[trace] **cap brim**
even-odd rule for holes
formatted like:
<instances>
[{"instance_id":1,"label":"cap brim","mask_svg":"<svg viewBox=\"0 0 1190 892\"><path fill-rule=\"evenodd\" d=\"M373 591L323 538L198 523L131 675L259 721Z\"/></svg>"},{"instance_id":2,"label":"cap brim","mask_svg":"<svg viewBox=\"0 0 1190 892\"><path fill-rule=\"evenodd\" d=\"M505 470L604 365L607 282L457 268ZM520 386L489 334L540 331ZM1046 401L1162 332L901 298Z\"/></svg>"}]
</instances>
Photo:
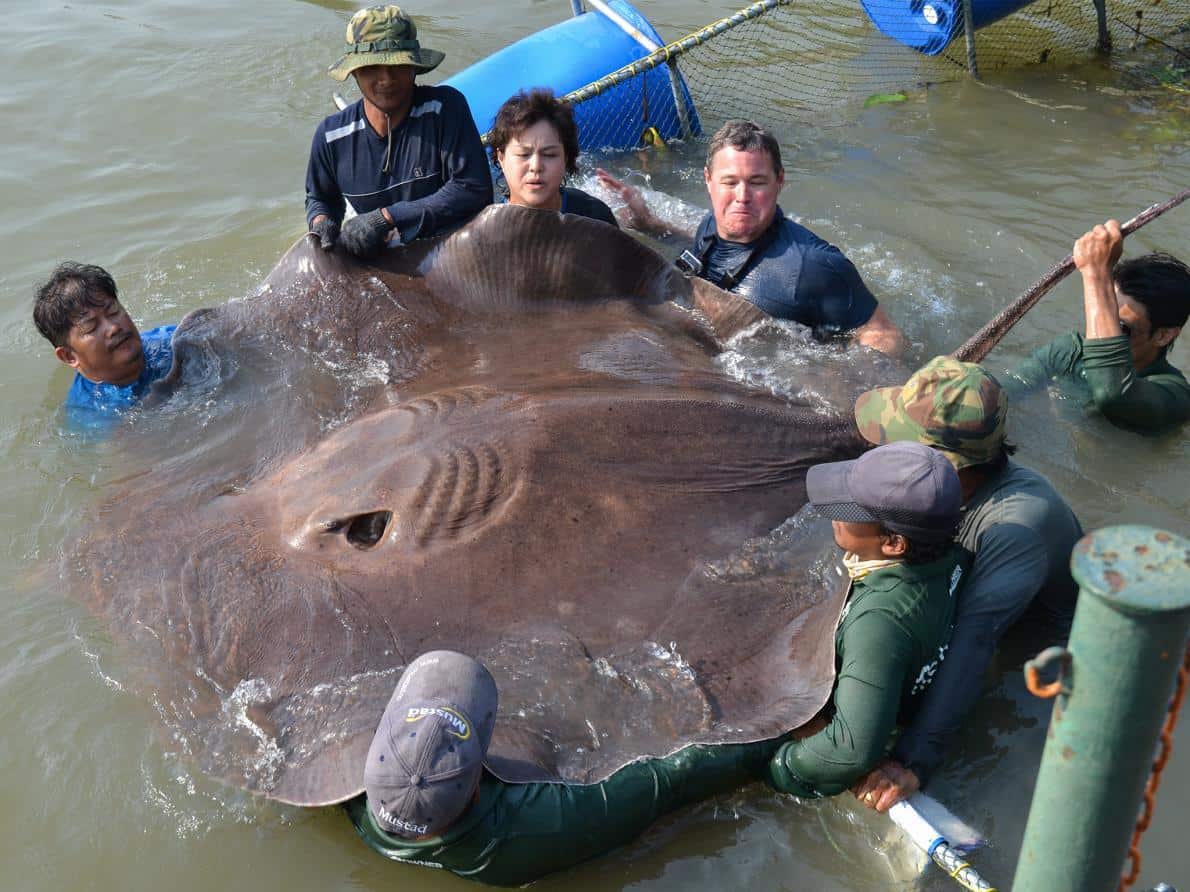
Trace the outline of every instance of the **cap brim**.
<instances>
[{"instance_id":1,"label":"cap brim","mask_svg":"<svg viewBox=\"0 0 1190 892\"><path fill-rule=\"evenodd\" d=\"M957 470L990 461L999 453L1000 447L998 443L993 451L963 452L953 449L950 444L933 436L905 412L901 402L902 385L871 389L856 398L854 413L857 428L862 438L877 446L898 442L917 442L935 449L950 461ZM859 422L866 414L871 420ZM890 414L887 410L888 406L893 410Z\"/></svg>"},{"instance_id":2,"label":"cap brim","mask_svg":"<svg viewBox=\"0 0 1190 892\"><path fill-rule=\"evenodd\" d=\"M816 512L829 519L847 522L877 522L876 517L853 500L848 484L848 474L855 464L853 460L812 466L807 473L806 486L808 500Z\"/></svg>"},{"instance_id":3,"label":"cap brim","mask_svg":"<svg viewBox=\"0 0 1190 892\"><path fill-rule=\"evenodd\" d=\"M874 422L859 424L858 420L871 404L878 399L899 408L902 386L890 386L870 390L863 393L855 400L854 412L858 429L862 437L869 442L878 445L884 445L890 442L887 430L884 426Z\"/></svg>"},{"instance_id":4,"label":"cap brim","mask_svg":"<svg viewBox=\"0 0 1190 892\"><path fill-rule=\"evenodd\" d=\"M416 51L396 51L365 53L347 53L328 69L328 75L339 81L344 81L350 73L359 68L374 65L411 65L420 73L426 73L437 67L445 59L445 53L424 48Z\"/></svg>"}]
</instances>

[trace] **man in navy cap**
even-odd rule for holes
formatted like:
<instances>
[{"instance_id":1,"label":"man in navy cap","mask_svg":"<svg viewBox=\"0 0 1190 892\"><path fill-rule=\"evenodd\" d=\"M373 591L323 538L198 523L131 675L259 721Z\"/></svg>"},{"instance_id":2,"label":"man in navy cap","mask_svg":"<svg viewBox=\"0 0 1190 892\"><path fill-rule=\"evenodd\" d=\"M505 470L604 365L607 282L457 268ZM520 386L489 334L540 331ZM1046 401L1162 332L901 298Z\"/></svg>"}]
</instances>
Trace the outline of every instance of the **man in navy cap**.
<instances>
[{"instance_id":1,"label":"man in navy cap","mask_svg":"<svg viewBox=\"0 0 1190 892\"><path fill-rule=\"evenodd\" d=\"M414 659L403 672L373 738L364 772L365 795L346 804L349 814L365 843L389 859L439 868L491 885L519 886L609 851L634 839L659 817L675 809L757 780L780 741L712 746L690 745L668 757L633 761L599 784L505 783L483 768L495 724L498 698L496 684L482 663L451 651L433 651Z\"/></svg>"},{"instance_id":2,"label":"man in navy cap","mask_svg":"<svg viewBox=\"0 0 1190 892\"><path fill-rule=\"evenodd\" d=\"M837 678L827 710L829 721L818 733L781 745L769 764L768 780L776 789L805 797L833 796L850 788L883 758L898 721L910 717L944 659L950 637L956 590L963 574L963 557L954 539L960 521L961 485L955 468L940 453L916 442L900 442L875 448L857 460L816 465L809 469L806 481L808 499L816 511L832 520L836 544L845 550L843 561L852 583L836 635Z\"/></svg>"},{"instance_id":3,"label":"man in navy cap","mask_svg":"<svg viewBox=\"0 0 1190 892\"><path fill-rule=\"evenodd\" d=\"M324 120L315 131L306 178L306 210L308 226L328 251L338 242L361 258L374 254L389 243L406 244L414 239L440 234L461 225L492 202L493 192L487 159L467 102L460 92L448 86L415 85L415 75L433 70L445 58L442 52L421 47L413 20L396 5L360 9L347 24L347 51L328 71L339 82L353 74L363 99ZM347 201L359 215L343 223Z\"/></svg>"}]
</instances>

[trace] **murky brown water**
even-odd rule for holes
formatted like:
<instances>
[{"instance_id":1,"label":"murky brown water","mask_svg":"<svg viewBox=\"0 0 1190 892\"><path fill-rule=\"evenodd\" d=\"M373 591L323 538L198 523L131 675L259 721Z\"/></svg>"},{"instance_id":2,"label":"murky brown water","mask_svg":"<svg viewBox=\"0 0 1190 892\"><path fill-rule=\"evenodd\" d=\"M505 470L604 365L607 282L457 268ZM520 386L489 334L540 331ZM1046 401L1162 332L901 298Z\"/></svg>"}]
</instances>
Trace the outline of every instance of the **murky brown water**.
<instances>
[{"instance_id":1,"label":"murky brown water","mask_svg":"<svg viewBox=\"0 0 1190 892\"><path fill-rule=\"evenodd\" d=\"M389 865L364 848L341 813L291 810L253 800L196 775L159 729L152 707L120 686L120 656L84 610L61 593L56 562L73 517L96 495L96 482L124 470L114 450L62 440L55 411L71 376L51 358L28 318L32 288L64 257L101 263L116 274L127 304L145 327L174 321L188 310L246 294L303 229L302 182L310 135L335 85L321 73L335 55L353 2L272 0L257 3L87 2L54 6L11 0L5 6L0 102L6 126L0 184L3 440L0 569L5 578L0 659L0 889L392 888L467 888L452 876ZM861 111L848 126L791 128L783 134L790 177L784 207L845 248L925 357L951 349L1071 248L1072 238L1108 215L1124 217L1190 184L1190 111L1183 93L1123 93L1106 70L1092 64L1062 71L1029 70L917 92L908 102ZM897 885L880 850L887 822L855 813L844 800L809 806L753 788L669 820L639 844L540 887L667 889L702 887L877 890ZM1190 532L1190 431L1155 441L1127 435L1083 414L1077 403L1042 396L1014 409L1013 433L1024 461L1046 472L1075 505L1087 527L1134 521ZM1025 696L1018 671L1007 667L934 791L994 841L978 862L1004 888L1011 877L1048 710ZM501 6L468 0L424 18L425 43L447 50L446 74L569 12L563 0L514 0ZM1144 883L1190 881L1180 812L1190 793L1190 743L1183 737L1162 789L1155 825L1146 837ZM991 358L1004 366L1080 320L1078 292L1070 282L1045 300ZM797 375L783 333L775 329L741 350L741 369L780 388ZM1190 211L1183 207L1129 240L1129 249L1190 254ZM642 6L668 37L716 18L730 5L669 1ZM700 178L680 152L654 170L654 186L699 202ZM1190 368L1190 348L1182 343L1173 361ZM949 883L935 874L921 887L942 890ZM610 161L622 171L637 163L631 158Z\"/></svg>"}]
</instances>

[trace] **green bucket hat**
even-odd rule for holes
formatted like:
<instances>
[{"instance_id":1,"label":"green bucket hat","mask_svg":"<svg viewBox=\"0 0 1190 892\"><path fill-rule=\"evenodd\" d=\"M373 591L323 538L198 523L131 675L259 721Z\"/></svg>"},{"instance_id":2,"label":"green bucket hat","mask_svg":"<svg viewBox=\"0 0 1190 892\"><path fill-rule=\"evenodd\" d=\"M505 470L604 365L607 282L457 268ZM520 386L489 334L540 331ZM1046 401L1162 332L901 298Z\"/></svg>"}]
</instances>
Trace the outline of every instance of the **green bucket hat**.
<instances>
[{"instance_id":1,"label":"green bucket hat","mask_svg":"<svg viewBox=\"0 0 1190 892\"><path fill-rule=\"evenodd\" d=\"M354 69L371 65L411 65L421 72L427 72L438 66L446 56L443 52L421 48L415 23L398 5L368 7L360 10L353 15L347 26L346 39L349 49L328 71L331 77L343 82Z\"/></svg>"},{"instance_id":2,"label":"green bucket hat","mask_svg":"<svg viewBox=\"0 0 1190 892\"><path fill-rule=\"evenodd\" d=\"M992 461L999 456L1005 437L1007 398L998 381L978 365L940 355L911 376L903 387L876 388L861 395L855 403L855 416L859 431L866 440L878 445L900 441L916 441L937 449L958 469Z\"/></svg>"}]
</instances>

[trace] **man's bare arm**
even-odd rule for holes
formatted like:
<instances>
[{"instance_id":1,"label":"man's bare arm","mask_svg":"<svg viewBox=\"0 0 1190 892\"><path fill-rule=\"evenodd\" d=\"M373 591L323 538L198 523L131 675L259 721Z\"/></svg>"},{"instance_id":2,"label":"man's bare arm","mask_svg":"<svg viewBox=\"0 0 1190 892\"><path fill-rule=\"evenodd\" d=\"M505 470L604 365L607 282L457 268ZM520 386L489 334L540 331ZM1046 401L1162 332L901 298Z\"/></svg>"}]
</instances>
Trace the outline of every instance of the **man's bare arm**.
<instances>
[{"instance_id":1,"label":"man's bare arm","mask_svg":"<svg viewBox=\"0 0 1190 892\"><path fill-rule=\"evenodd\" d=\"M1119 336L1122 332L1119 323L1119 309L1112 277L1112 270L1121 255L1123 238L1119 222L1109 219L1105 224L1096 226L1077 240L1073 250L1074 261L1082 276L1086 333L1087 339L1099 339Z\"/></svg>"},{"instance_id":2,"label":"man's bare arm","mask_svg":"<svg viewBox=\"0 0 1190 892\"><path fill-rule=\"evenodd\" d=\"M878 306L866 323L853 330L852 335L855 342L894 357L900 355L904 348L904 336L898 328L884 312L882 307Z\"/></svg>"},{"instance_id":3,"label":"man's bare arm","mask_svg":"<svg viewBox=\"0 0 1190 892\"><path fill-rule=\"evenodd\" d=\"M648 234L662 236L671 235L686 239L693 239L696 230L674 221L663 220L652 211L637 188L616 178L604 169L596 168L596 175L601 185L618 196L625 202L625 206L614 212L622 226Z\"/></svg>"}]
</instances>

